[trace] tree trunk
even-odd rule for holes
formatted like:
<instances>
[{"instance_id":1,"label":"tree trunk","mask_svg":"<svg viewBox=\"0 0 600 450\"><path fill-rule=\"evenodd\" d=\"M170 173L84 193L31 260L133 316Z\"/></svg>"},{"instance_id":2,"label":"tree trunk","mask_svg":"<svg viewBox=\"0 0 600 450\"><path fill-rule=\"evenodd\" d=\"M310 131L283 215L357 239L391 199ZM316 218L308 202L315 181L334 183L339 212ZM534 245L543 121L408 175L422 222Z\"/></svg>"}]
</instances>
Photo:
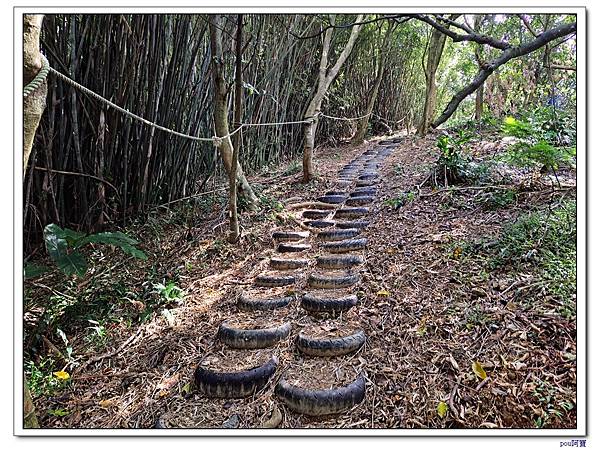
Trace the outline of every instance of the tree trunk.
<instances>
[{"instance_id":1,"label":"tree trunk","mask_svg":"<svg viewBox=\"0 0 600 450\"><path fill-rule=\"evenodd\" d=\"M242 87L242 61L243 15L239 14L237 18L237 29L235 43L236 58L235 63L235 84L234 127L238 127L241 125L242 109L242 96L243 92ZM229 170L229 234L228 239L230 243L236 243L239 237L239 226L237 210L237 191L235 170ZM239 151L242 140L242 129L233 138L232 166L237 168Z\"/></svg>"},{"instance_id":2,"label":"tree trunk","mask_svg":"<svg viewBox=\"0 0 600 450\"><path fill-rule=\"evenodd\" d=\"M481 121L483 110L484 87L484 84L483 84L477 89L476 93L475 110L475 119L477 122Z\"/></svg>"},{"instance_id":3,"label":"tree trunk","mask_svg":"<svg viewBox=\"0 0 600 450\"><path fill-rule=\"evenodd\" d=\"M385 65L386 65L387 51L386 43L387 44L389 35L393 27L389 26L383 39L379 47L379 57L377 75L373 86L371 90L370 96L365 114L369 114L367 116L360 119L357 126L357 130L352 140L352 144L359 145L363 143L368 129L369 120L374 108L375 103L378 97L379 91L383 77Z\"/></svg>"},{"instance_id":4,"label":"tree trunk","mask_svg":"<svg viewBox=\"0 0 600 450\"><path fill-rule=\"evenodd\" d=\"M39 47L39 38L43 19L43 15L24 15L23 24L23 61L24 65L23 80L24 86L31 82L39 72L42 66L42 62ZM23 106L24 147L23 152L23 174L25 174L35 135L37 128L46 105L47 87L47 81L44 81L40 87L34 92L30 94L24 99Z\"/></svg>"},{"instance_id":5,"label":"tree trunk","mask_svg":"<svg viewBox=\"0 0 600 450\"><path fill-rule=\"evenodd\" d=\"M24 86L31 82L38 73L42 66L41 55L39 49L39 38L44 15L25 15L23 26L23 55L24 73L23 80ZM24 146L23 153L23 173L25 174L35 135L38 126L46 104L47 86L47 81L44 81L41 86L24 100L23 107ZM24 428L40 428L37 418L33 401L28 386L25 374L23 380L24 396L23 400Z\"/></svg>"},{"instance_id":6,"label":"tree trunk","mask_svg":"<svg viewBox=\"0 0 600 450\"><path fill-rule=\"evenodd\" d=\"M318 121L315 115L319 113L323 99L331 83L337 75L341 67L344 63L351 52L362 25L353 25L350 36L344 48L333 67L327 71L328 63L329 50L331 43L333 28L329 28L325 31L319 69L319 75L317 89L305 112L304 118L314 118L314 121L304 126L303 170L303 180L305 183L310 181L314 176L313 152L314 148L315 137ZM362 22L363 15L359 14L356 19L356 22ZM335 24L335 15L330 15L331 24Z\"/></svg>"},{"instance_id":7,"label":"tree trunk","mask_svg":"<svg viewBox=\"0 0 600 450\"><path fill-rule=\"evenodd\" d=\"M425 100L420 124L417 131L420 136L424 136L427 132L435 112L437 97L436 73L440 63L446 40L446 35L436 29L433 29L428 48L427 65L424 70L426 81ZM454 14L450 16L450 20L455 20L459 14Z\"/></svg>"},{"instance_id":8,"label":"tree trunk","mask_svg":"<svg viewBox=\"0 0 600 450\"><path fill-rule=\"evenodd\" d=\"M227 91L224 74L224 66L221 29L222 25L221 19L219 15L211 15L209 19L210 35L210 42L212 58L213 80L215 89L214 100L214 125L217 136L226 136L229 132L228 118ZM242 195L247 202L250 208L256 209L258 200L246 178L239 163L233 161L233 145L230 137L225 137L219 145L219 150L227 173L230 173L233 166L236 170L236 178Z\"/></svg>"},{"instance_id":9,"label":"tree trunk","mask_svg":"<svg viewBox=\"0 0 600 450\"><path fill-rule=\"evenodd\" d=\"M476 91L475 108L475 121L480 122L483 113L484 85L483 83ZM484 16L480 15L476 15L474 21L474 30L477 34L481 31L481 27ZM476 59L480 65L483 59L482 54L482 45L477 45L475 52Z\"/></svg>"}]
</instances>

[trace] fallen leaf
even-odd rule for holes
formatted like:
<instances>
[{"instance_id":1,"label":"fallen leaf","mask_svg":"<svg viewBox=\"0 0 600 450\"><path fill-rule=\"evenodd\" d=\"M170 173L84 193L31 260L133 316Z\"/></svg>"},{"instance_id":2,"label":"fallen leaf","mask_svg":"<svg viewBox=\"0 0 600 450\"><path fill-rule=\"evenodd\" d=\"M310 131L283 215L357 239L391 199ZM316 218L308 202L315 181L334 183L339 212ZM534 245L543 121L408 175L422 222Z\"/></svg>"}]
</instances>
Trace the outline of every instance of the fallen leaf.
<instances>
[{"instance_id":1,"label":"fallen leaf","mask_svg":"<svg viewBox=\"0 0 600 450\"><path fill-rule=\"evenodd\" d=\"M482 379L486 379L487 378L487 374L481 365L478 361L476 361L472 363L472 369L475 374L480 378Z\"/></svg>"},{"instance_id":2,"label":"fallen leaf","mask_svg":"<svg viewBox=\"0 0 600 450\"><path fill-rule=\"evenodd\" d=\"M191 387L191 383L186 383L181 389L182 393L187 394L189 394L190 393L192 388Z\"/></svg>"},{"instance_id":3,"label":"fallen leaf","mask_svg":"<svg viewBox=\"0 0 600 450\"><path fill-rule=\"evenodd\" d=\"M179 374L175 374L175 375L166 379L160 383L157 387L157 389L163 390L167 390L174 386L178 381L179 379Z\"/></svg>"},{"instance_id":4,"label":"fallen leaf","mask_svg":"<svg viewBox=\"0 0 600 450\"><path fill-rule=\"evenodd\" d=\"M437 414L438 414L440 418L444 418L446 416L448 408L447 404L443 401L440 401L437 406Z\"/></svg>"},{"instance_id":5,"label":"fallen leaf","mask_svg":"<svg viewBox=\"0 0 600 450\"><path fill-rule=\"evenodd\" d=\"M64 371L59 371L53 373L54 376L61 380L65 380L65 381L70 379L70 376L68 372Z\"/></svg>"},{"instance_id":6,"label":"fallen leaf","mask_svg":"<svg viewBox=\"0 0 600 450\"><path fill-rule=\"evenodd\" d=\"M390 292L386 290L379 290L376 294L377 296L388 297L390 296Z\"/></svg>"},{"instance_id":7,"label":"fallen leaf","mask_svg":"<svg viewBox=\"0 0 600 450\"><path fill-rule=\"evenodd\" d=\"M456 247L453 252L453 255L454 259L457 259L461 256L462 252L463 251L461 247Z\"/></svg>"},{"instance_id":8,"label":"fallen leaf","mask_svg":"<svg viewBox=\"0 0 600 450\"><path fill-rule=\"evenodd\" d=\"M107 399L103 400L100 400L98 403L99 406L103 408L108 408L114 405L115 403L115 401L111 399Z\"/></svg>"}]
</instances>

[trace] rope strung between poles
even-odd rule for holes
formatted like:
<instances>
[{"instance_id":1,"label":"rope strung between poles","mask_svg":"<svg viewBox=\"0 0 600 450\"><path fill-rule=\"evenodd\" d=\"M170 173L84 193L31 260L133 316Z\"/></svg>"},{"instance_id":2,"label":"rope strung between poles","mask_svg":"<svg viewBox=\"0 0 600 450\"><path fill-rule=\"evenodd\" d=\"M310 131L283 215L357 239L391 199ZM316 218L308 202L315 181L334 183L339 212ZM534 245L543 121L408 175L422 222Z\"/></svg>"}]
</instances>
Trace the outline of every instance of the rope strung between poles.
<instances>
[{"instance_id":1,"label":"rope strung between poles","mask_svg":"<svg viewBox=\"0 0 600 450\"><path fill-rule=\"evenodd\" d=\"M330 116L326 115L321 112L317 112L314 116L296 121L261 123L242 123L234 130L223 136L201 137L186 134L164 127L135 114L103 97L95 92L76 82L64 74L49 66L47 59L42 54L42 68L38 74L24 89L24 97L26 97L37 89L43 83L49 72L66 83L108 106L131 118L151 127L183 138L201 142L211 142L215 147L221 147L223 140L227 139L239 132L243 128L249 127L270 126L276 126L296 124L309 124L314 122L317 118L321 116L328 119L352 121L361 119L371 115L371 113L355 118L347 118Z\"/></svg>"},{"instance_id":2,"label":"rope strung between poles","mask_svg":"<svg viewBox=\"0 0 600 450\"><path fill-rule=\"evenodd\" d=\"M373 113L368 113L364 115L358 117L352 118L338 117L326 115L322 113L319 113L322 117L334 120L341 120L350 121L359 120L367 117L371 115Z\"/></svg>"},{"instance_id":3,"label":"rope strung between poles","mask_svg":"<svg viewBox=\"0 0 600 450\"><path fill-rule=\"evenodd\" d=\"M40 70L30 83L27 84L23 89L23 95L26 99L30 94L34 92L40 87L47 77L50 69L49 63L45 56L42 53L41 58L42 66Z\"/></svg>"}]
</instances>

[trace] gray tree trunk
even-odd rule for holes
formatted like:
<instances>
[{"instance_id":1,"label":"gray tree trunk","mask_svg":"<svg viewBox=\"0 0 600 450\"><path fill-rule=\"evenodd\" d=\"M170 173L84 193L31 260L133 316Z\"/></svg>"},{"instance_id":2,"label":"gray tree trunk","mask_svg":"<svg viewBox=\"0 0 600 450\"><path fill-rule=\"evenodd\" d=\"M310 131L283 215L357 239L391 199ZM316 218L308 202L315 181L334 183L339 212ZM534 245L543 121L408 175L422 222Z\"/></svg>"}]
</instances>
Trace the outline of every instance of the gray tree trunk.
<instances>
[{"instance_id":1,"label":"gray tree trunk","mask_svg":"<svg viewBox=\"0 0 600 450\"><path fill-rule=\"evenodd\" d=\"M325 31L319 69L318 82L317 89L305 112L304 118L313 118L320 110L322 102L332 81L334 80L342 66L351 52L362 25L353 25L350 36L344 48L333 67L328 70L328 60L330 47L332 38L333 28L329 28ZM313 154L316 130L318 123L318 118L315 118L311 123L304 126L303 172L303 181L307 182L314 178L314 173ZM363 14L359 14L356 19L356 22L361 22L363 18ZM335 24L335 15L330 15L331 23Z\"/></svg>"},{"instance_id":2,"label":"gray tree trunk","mask_svg":"<svg viewBox=\"0 0 600 450\"><path fill-rule=\"evenodd\" d=\"M220 15L211 15L209 19L210 37L211 52L212 56L213 79L215 88L214 109L214 123L217 136L225 136L229 133L227 95L227 90L224 75L224 66L222 42L221 19ZM223 139L219 146L219 150L227 173L231 173L232 167L235 167L236 178L242 195L247 202L250 208L256 208L258 200L244 174L239 162L233 163L233 146L230 136Z\"/></svg>"}]
</instances>

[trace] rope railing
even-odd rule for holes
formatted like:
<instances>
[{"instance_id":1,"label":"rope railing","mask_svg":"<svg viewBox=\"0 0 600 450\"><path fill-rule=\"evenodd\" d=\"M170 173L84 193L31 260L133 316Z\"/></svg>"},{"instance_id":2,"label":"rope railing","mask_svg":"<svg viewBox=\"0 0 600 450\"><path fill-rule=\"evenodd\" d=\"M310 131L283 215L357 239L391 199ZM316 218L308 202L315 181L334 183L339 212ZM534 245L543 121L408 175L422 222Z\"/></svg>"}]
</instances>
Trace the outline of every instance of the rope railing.
<instances>
[{"instance_id":1,"label":"rope railing","mask_svg":"<svg viewBox=\"0 0 600 450\"><path fill-rule=\"evenodd\" d=\"M319 117L335 120L340 120L349 121L360 120L371 115L372 112L359 117L350 118L331 116L318 112L313 116L301 120L282 122L254 123L242 123L232 131L223 136L202 137L187 134L167 128L135 114L124 108L103 97L99 94L78 83L50 66L45 56L41 54L42 62L42 68L33 80L24 87L24 98L26 98L32 93L40 87L50 73L75 88L130 118L138 121L148 126L183 138L201 142L212 142L215 147L221 147L223 140L227 139L239 132L244 128L250 127L273 126L278 126L298 124L308 124L312 123Z\"/></svg>"}]
</instances>

